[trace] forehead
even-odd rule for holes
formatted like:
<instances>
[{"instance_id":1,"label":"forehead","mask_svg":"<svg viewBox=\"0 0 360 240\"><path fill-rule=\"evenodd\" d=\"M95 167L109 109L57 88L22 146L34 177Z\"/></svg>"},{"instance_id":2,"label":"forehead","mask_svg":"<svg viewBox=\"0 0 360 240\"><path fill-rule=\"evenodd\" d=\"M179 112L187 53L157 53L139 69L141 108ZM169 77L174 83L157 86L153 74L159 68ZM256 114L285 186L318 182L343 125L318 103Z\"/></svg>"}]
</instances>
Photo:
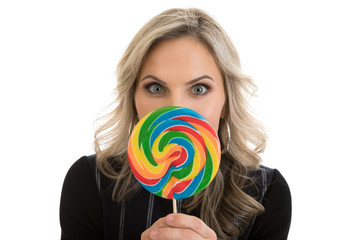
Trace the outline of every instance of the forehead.
<instances>
[{"instance_id":1,"label":"forehead","mask_svg":"<svg viewBox=\"0 0 360 240\"><path fill-rule=\"evenodd\" d=\"M198 40L192 37L183 37L177 39L163 40L155 44L148 53L145 58L141 69L140 76L147 74L174 75L188 75L192 78L196 77L195 75L213 74L221 78L220 70L217 65L212 54L206 46Z\"/></svg>"}]
</instances>

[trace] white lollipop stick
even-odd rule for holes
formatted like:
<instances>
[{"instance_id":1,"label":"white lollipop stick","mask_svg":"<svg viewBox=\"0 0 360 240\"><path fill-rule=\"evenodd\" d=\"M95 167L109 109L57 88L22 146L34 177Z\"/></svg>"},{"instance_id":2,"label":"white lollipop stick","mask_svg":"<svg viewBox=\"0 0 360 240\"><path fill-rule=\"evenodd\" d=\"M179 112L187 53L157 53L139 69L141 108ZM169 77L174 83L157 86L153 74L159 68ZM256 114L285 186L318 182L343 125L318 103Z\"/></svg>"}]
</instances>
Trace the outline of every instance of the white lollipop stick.
<instances>
[{"instance_id":1,"label":"white lollipop stick","mask_svg":"<svg viewBox=\"0 0 360 240\"><path fill-rule=\"evenodd\" d=\"M175 198L173 198L173 213L177 213L177 202Z\"/></svg>"}]
</instances>

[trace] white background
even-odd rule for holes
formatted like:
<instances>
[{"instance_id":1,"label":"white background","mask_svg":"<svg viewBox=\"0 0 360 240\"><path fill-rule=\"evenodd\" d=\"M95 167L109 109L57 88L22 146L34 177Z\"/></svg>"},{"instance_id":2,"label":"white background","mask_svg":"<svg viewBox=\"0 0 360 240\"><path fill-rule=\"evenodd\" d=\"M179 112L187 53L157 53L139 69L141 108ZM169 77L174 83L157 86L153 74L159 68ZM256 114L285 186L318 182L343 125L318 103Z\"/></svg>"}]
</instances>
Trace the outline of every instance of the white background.
<instances>
[{"instance_id":1,"label":"white background","mask_svg":"<svg viewBox=\"0 0 360 240\"><path fill-rule=\"evenodd\" d=\"M204 9L218 20L230 35L239 52L244 72L252 76L259 88L258 96L251 101L260 119L265 124L269 135L268 147L263 156L263 164L279 169L290 185L293 199L293 216L289 239L357 239L359 208L359 123L360 39L359 34L360 10L355 1L189 1L47 1L8 1L0 2L0 135L1 163L0 186L1 197L0 210L0 239L60 239L58 213L62 182L69 167L82 155L93 153L92 144L95 119L112 99L112 91L115 86L115 67L123 52L134 35L145 22L155 15L170 7L198 7Z\"/></svg>"}]
</instances>

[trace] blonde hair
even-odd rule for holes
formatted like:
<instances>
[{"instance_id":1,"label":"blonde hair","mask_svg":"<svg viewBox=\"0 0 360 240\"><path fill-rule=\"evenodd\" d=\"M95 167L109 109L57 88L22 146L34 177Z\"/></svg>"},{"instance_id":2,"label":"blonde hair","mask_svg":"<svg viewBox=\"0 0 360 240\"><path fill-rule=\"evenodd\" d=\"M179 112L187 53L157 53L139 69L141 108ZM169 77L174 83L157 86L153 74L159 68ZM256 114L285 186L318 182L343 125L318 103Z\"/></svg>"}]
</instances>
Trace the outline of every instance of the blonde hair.
<instances>
[{"instance_id":1,"label":"blonde hair","mask_svg":"<svg viewBox=\"0 0 360 240\"><path fill-rule=\"evenodd\" d=\"M166 39L173 39L186 36L190 36L198 40L210 51L223 75L225 90L227 95L226 106L226 115L220 123L219 130L219 136L222 143L228 142L226 122L230 125L231 139L228 152L222 156L220 170L210 185L202 192L186 200L184 206L188 212L200 208L200 217L207 225L215 231L219 239L228 239L232 236L239 236L244 232L253 216L263 211L262 205L243 191L249 181L248 172L258 168L261 160L259 153L263 151L265 147L266 137L262 127L250 114L248 100L256 92L256 87L249 76L242 73L238 54L228 35L216 21L203 11L191 8L193 9L170 9L154 17L140 29L126 50L117 67L117 77L116 98L114 102L116 106L114 110L101 119L106 121L96 130L94 143L99 169L108 177L116 181L113 196L114 200L119 201L128 198L139 189L139 185L132 174L127 159L127 150L130 130L137 120L137 115L134 103L134 95L137 78L145 57L154 44Z\"/></svg>"}]
</instances>

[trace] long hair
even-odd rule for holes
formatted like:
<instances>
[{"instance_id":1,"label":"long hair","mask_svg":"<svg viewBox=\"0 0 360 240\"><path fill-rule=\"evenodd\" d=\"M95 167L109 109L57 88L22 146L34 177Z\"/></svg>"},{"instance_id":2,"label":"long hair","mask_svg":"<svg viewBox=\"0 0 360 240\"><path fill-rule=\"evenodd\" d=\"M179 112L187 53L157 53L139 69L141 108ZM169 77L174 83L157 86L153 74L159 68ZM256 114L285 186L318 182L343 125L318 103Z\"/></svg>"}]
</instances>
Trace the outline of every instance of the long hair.
<instances>
[{"instance_id":1,"label":"long hair","mask_svg":"<svg viewBox=\"0 0 360 240\"><path fill-rule=\"evenodd\" d=\"M226 145L227 139L227 123L230 129L231 135L230 145L227 153L222 155L221 166L215 178L207 188L198 194L186 200L184 206L188 212L198 209L202 220L217 233L219 239L228 239L232 236L238 236L243 233L253 217L264 210L261 204L245 193L244 189L249 182L248 172L258 168L261 160L258 154L264 150L266 141L265 133L262 127L251 114L248 102L249 98L255 94L256 88L251 78L242 72L238 54L228 35L216 21L203 11L191 8L192 9L170 9L154 17L139 30L126 50L117 67L117 75L116 98L114 102L114 110L101 118L103 122L96 131L94 145L97 156L97 164L102 173L116 182L113 193L113 200L120 201L128 198L138 190L140 186L132 175L127 158L127 151L130 129L138 122L134 99L134 94L137 80L145 57L154 44L167 39L174 39L186 36L191 36L205 46L213 56L223 76L225 90L227 98L225 103L226 115L220 122L218 133L222 145Z\"/></svg>"}]
</instances>

